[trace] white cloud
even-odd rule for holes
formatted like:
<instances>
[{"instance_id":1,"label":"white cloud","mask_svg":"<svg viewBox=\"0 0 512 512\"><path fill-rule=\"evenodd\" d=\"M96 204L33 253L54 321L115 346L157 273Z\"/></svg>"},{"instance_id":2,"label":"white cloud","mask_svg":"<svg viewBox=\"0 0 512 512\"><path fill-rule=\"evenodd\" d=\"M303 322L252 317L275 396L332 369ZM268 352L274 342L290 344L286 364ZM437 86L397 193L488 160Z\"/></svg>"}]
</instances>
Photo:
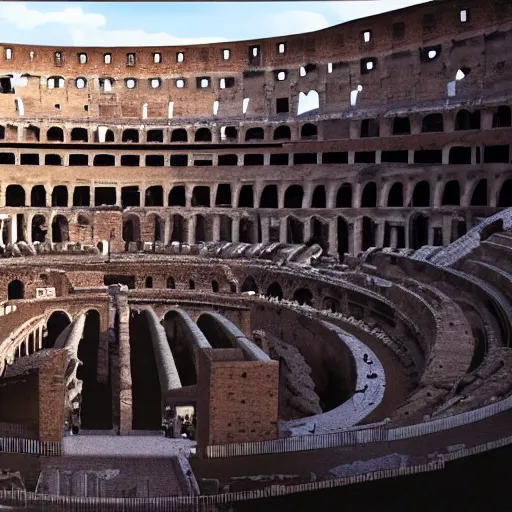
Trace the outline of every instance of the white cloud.
<instances>
[{"instance_id":1,"label":"white cloud","mask_svg":"<svg viewBox=\"0 0 512 512\"><path fill-rule=\"evenodd\" d=\"M269 21L276 33L281 35L296 34L304 32L310 32L323 29L329 26L330 24L323 14L309 11L303 11L295 10L293 11L286 11L269 16Z\"/></svg>"},{"instance_id":2,"label":"white cloud","mask_svg":"<svg viewBox=\"0 0 512 512\"><path fill-rule=\"evenodd\" d=\"M111 47L120 46L174 46L204 44L227 41L225 38L215 37L181 38L174 36L165 32L159 32L151 33L140 29L134 30L106 30L102 29L90 30L79 28L71 28L70 33L72 44L76 46L107 46Z\"/></svg>"},{"instance_id":3,"label":"white cloud","mask_svg":"<svg viewBox=\"0 0 512 512\"><path fill-rule=\"evenodd\" d=\"M61 11L45 12L29 9L25 3L0 2L0 21L5 21L12 25L19 30L31 30L35 28L46 24L53 23L62 24L66 26L79 26L83 28L97 28L105 26L106 20L103 15L94 13L86 13L79 7L66 8Z\"/></svg>"},{"instance_id":4,"label":"white cloud","mask_svg":"<svg viewBox=\"0 0 512 512\"><path fill-rule=\"evenodd\" d=\"M354 1L330 2L330 7L339 18L340 23L356 19L374 15L415 5L428 2L433 0L369 0L367 1Z\"/></svg>"}]
</instances>

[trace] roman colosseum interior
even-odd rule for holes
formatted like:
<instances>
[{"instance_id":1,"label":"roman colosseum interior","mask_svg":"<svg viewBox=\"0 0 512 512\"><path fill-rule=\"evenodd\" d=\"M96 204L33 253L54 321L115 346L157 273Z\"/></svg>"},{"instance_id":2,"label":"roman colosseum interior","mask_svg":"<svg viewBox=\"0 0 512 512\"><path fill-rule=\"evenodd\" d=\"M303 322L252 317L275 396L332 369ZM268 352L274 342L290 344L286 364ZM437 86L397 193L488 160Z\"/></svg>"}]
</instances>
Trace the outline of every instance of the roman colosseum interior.
<instances>
[{"instance_id":1,"label":"roman colosseum interior","mask_svg":"<svg viewBox=\"0 0 512 512\"><path fill-rule=\"evenodd\" d=\"M478 458L509 452L512 399L512 121L512 4L506 0L443 0L381 14L315 32L277 38L182 47L84 48L0 44L0 250L1 254L0 293L0 504L44 504L46 510L170 510L241 510L282 499L335 491L342 500L357 488L378 492L394 482L433 481Z\"/></svg>"}]
</instances>

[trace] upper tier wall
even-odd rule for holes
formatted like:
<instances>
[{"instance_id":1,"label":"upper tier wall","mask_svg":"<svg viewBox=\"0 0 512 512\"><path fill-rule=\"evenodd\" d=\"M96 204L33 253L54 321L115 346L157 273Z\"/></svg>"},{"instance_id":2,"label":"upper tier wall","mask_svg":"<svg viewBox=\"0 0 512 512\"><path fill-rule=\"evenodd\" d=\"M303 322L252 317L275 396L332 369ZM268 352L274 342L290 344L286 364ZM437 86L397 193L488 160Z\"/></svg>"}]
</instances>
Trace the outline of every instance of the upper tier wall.
<instances>
[{"instance_id":1,"label":"upper tier wall","mask_svg":"<svg viewBox=\"0 0 512 512\"><path fill-rule=\"evenodd\" d=\"M17 117L15 98L22 98L25 117L134 118L143 118L143 105L147 103L147 118L169 118L169 102L173 101L173 117L213 117L213 101L220 101L216 118L242 117L243 98L251 99L245 117L261 116L285 118L296 114L299 93L315 90L320 94L320 113L331 114L350 109L350 92L360 85L364 88L356 101L359 108L384 105L388 108L404 105L447 100L447 82L453 81L459 68L471 68L470 74L457 84L456 100L465 99L503 97L510 93L509 85L512 80L512 36L508 31L512 22L512 5L506 1L453 0L442 2L432 2L348 23L313 33L260 40L184 47L110 48L68 48L2 44L0 48L0 76L19 73L28 75L27 86L16 86L16 94L0 94L0 108L4 117ZM439 56L431 60L420 58L421 49L436 47ZM48 88L48 77L63 77L63 88ZM98 78L112 78L112 92L104 92ZM287 98L290 108L278 113L277 99ZM221 88L220 79L234 77L234 86ZM301 77L300 67L315 63L316 67ZM138 79L135 88L129 90L124 81L129 78ZM85 88L78 89L75 82L78 77L86 78ZM186 79L185 88L176 88L176 79ZM467 10L468 22L461 22L460 10ZM284 81L276 79L279 70L288 72ZM202 77L209 78L208 87L202 88L199 82ZM373 68L365 74L366 59L372 60ZM159 87L151 88L152 78L160 78ZM105 64L104 54L111 54L111 64ZM251 59L252 49L258 46L257 56ZM155 53L160 54L160 63L153 62ZM184 57L179 63L176 55L182 51ZM86 55L84 64L80 63L80 54ZM229 58L224 60L224 50L229 50ZM284 53L279 53L280 44L284 44Z\"/></svg>"}]
</instances>

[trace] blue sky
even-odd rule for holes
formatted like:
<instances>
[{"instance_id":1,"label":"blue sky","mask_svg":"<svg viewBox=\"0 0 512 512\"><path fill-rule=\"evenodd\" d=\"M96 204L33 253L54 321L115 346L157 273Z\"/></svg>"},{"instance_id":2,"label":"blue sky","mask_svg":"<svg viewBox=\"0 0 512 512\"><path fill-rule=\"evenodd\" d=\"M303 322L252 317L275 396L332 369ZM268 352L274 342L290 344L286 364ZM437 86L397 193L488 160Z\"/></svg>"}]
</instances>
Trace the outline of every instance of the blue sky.
<instances>
[{"instance_id":1,"label":"blue sky","mask_svg":"<svg viewBox=\"0 0 512 512\"><path fill-rule=\"evenodd\" d=\"M365 1L321 2L282 2L224 3L220 2L194 3L135 2L131 3L97 2L0 2L0 42L49 45L106 46L182 45L269 37L317 30L354 19L425 2L430 0L372 0Z\"/></svg>"}]
</instances>

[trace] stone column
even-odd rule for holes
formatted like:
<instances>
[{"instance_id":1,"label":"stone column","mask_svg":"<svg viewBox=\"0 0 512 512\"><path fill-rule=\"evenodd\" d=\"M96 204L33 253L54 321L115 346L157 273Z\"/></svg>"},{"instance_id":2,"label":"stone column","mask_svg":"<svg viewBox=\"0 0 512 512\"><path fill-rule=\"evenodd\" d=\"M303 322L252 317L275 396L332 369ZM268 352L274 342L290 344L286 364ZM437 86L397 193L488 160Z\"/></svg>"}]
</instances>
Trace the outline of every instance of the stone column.
<instances>
[{"instance_id":1,"label":"stone column","mask_svg":"<svg viewBox=\"0 0 512 512\"><path fill-rule=\"evenodd\" d=\"M212 236L213 242L217 242L220 241L220 216L218 215L214 215L213 217Z\"/></svg>"},{"instance_id":2,"label":"stone column","mask_svg":"<svg viewBox=\"0 0 512 512\"><path fill-rule=\"evenodd\" d=\"M44 325L40 324L38 330L38 348L40 351L43 347L43 326Z\"/></svg>"},{"instance_id":3,"label":"stone column","mask_svg":"<svg viewBox=\"0 0 512 512\"><path fill-rule=\"evenodd\" d=\"M0 224L0 245L5 245L5 243L3 237L4 219L1 219Z\"/></svg>"},{"instance_id":4,"label":"stone column","mask_svg":"<svg viewBox=\"0 0 512 512\"><path fill-rule=\"evenodd\" d=\"M362 250L362 238L363 218L358 218L354 220L353 237L354 242L353 253L356 257Z\"/></svg>"},{"instance_id":5,"label":"stone column","mask_svg":"<svg viewBox=\"0 0 512 512\"><path fill-rule=\"evenodd\" d=\"M375 244L376 247L383 247L384 243L385 227L385 222L383 221L377 221L376 229Z\"/></svg>"},{"instance_id":6,"label":"stone column","mask_svg":"<svg viewBox=\"0 0 512 512\"><path fill-rule=\"evenodd\" d=\"M192 246L195 242L196 218L195 214L188 219L188 238L187 243Z\"/></svg>"},{"instance_id":7,"label":"stone column","mask_svg":"<svg viewBox=\"0 0 512 512\"><path fill-rule=\"evenodd\" d=\"M234 243L238 243L239 241L239 228L240 220L236 218L235 217L232 221L232 242Z\"/></svg>"},{"instance_id":8,"label":"stone column","mask_svg":"<svg viewBox=\"0 0 512 512\"><path fill-rule=\"evenodd\" d=\"M307 242L311 237L311 228L312 220L310 217L303 222L304 230L304 242Z\"/></svg>"},{"instance_id":9,"label":"stone column","mask_svg":"<svg viewBox=\"0 0 512 512\"><path fill-rule=\"evenodd\" d=\"M396 225L391 225L390 228L390 247L395 248L397 247L397 243L398 235L397 229L398 229Z\"/></svg>"},{"instance_id":10,"label":"stone column","mask_svg":"<svg viewBox=\"0 0 512 512\"><path fill-rule=\"evenodd\" d=\"M261 225L262 243L267 244L265 243L269 243L269 233L270 221L268 217L261 217Z\"/></svg>"},{"instance_id":11,"label":"stone column","mask_svg":"<svg viewBox=\"0 0 512 512\"><path fill-rule=\"evenodd\" d=\"M17 218L16 214L12 214L10 220L10 243L14 244L17 240Z\"/></svg>"},{"instance_id":12,"label":"stone column","mask_svg":"<svg viewBox=\"0 0 512 512\"><path fill-rule=\"evenodd\" d=\"M279 239L280 243L287 243L287 219L286 217L280 219L280 232Z\"/></svg>"},{"instance_id":13,"label":"stone column","mask_svg":"<svg viewBox=\"0 0 512 512\"><path fill-rule=\"evenodd\" d=\"M167 246L170 244L171 237L172 223L173 216L168 216L165 218L164 239L164 245Z\"/></svg>"},{"instance_id":14,"label":"stone column","mask_svg":"<svg viewBox=\"0 0 512 512\"><path fill-rule=\"evenodd\" d=\"M336 217L329 221L328 241L329 249L328 247L329 254L334 256L337 255L338 249L338 242L337 221Z\"/></svg>"}]
</instances>

